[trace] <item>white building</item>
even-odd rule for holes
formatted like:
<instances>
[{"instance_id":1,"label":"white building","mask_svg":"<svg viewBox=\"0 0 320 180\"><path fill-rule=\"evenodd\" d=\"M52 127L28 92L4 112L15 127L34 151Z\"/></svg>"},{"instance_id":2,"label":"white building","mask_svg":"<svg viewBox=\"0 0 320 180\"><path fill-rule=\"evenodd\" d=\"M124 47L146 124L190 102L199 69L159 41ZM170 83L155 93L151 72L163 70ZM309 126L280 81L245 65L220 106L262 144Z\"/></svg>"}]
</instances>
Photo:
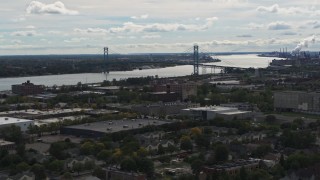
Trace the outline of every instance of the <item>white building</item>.
<instances>
[{"instance_id":1,"label":"white building","mask_svg":"<svg viewBox=\"0 0 320 180\"><path fill-rule=\"evenodd\" d=\"M7 117L0 117L0 129L6 127L13 125L20 127L20 128L22 132L26 132L27 131L29 126L32 125L34 125L34 122L32 120L22 119Z\"/></svg>"},{"instance_id":2,"label":"white building","mask_svg":"<svg viewBox=\"0 0 320 180\"><path fill-rule=\"evenodd\" d=\"M182 114L191 116L195 118L195 119L206 120L211 120L217 117L221 117L225 119L226 120L240 119L244 119L251 118L252 116L252 112L248 111L241 111L236 108L225 107L219 106L209 106L207 107L191 108L182 110Z\"/></svg>"}]
</instances>

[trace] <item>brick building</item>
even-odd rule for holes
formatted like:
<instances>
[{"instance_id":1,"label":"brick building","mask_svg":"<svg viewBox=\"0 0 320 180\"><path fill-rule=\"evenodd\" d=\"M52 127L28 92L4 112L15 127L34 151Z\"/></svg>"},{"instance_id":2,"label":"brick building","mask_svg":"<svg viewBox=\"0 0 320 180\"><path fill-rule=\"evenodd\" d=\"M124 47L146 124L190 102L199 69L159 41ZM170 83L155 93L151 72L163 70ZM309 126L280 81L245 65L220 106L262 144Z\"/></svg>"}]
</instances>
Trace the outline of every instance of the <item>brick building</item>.
<instances>
[{"instance_id":1,"label":"brick building","mask_svg":"<svg viewBox=\"0 0 320 180\"><path fill-rule=\"evenodd\" d=\"M35 85L29 81L26 82L21 84L13 85L12 86L12 91L14 94L23 95L29 95L40 94L44 92L44 86L42 85Z\"/></svg>"}]
</instances>

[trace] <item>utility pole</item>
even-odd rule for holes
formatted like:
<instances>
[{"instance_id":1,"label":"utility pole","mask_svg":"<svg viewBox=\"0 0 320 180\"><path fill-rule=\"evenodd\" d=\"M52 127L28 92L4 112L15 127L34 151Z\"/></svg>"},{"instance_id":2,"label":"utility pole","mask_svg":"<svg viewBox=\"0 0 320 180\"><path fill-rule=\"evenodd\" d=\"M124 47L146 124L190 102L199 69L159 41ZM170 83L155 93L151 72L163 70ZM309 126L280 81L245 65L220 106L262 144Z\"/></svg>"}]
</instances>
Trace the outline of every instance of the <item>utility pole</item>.
<instances>
[{"instance_id":1,"label":"utility pole","mask_svg":"<svg viewBox=\"0 0 320 180\"><path fill-rule=\"evenodd\" d=\"M108 65L109 55L109 51L108 47L104 47L104 73L109 73Z\"/></svg>"},{"instance_id":2,"label":"utility pole","mask_svg":"<svg viewBox=\"0 0 320 180\"><path fill-rule=\"evenodd\" d=\"M199 47L198 45L194 45L194 71L193 75L197 75L195 76L199 75Z\"/></svg>"}]
</instances>

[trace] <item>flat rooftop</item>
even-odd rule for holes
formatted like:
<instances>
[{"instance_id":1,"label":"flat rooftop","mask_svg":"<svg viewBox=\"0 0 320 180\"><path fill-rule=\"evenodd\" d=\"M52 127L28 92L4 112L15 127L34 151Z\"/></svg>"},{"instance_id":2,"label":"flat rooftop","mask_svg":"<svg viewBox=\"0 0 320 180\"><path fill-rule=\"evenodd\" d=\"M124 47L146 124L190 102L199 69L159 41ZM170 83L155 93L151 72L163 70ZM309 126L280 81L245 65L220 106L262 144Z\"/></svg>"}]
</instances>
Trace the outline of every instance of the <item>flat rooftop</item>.
<instances>
[{"instance_id":1,"label":"flat rooftop","mask_svg":"<svg viewBox=\"0 0 320 180\"><path fill-rule=\"evenodd\" d=\"M236 111L238 110L237 108L233 108L220 106L206 106L208 107L203 107L193 108L187 109L185 110L198 111L228 111L232 110Z\"/></svg>"},{"instance_id":2,"label":"flat rooftop","mask_svg":"<svg viewBox=\"0 0 320 180\"><path fill-rule=\"evenodd\" d=\"M68 113L73 113L78 112L91 110L92 109L87 109L76 108L72 109L54 109L46 111L43 111L34 109L22 110L14 111L10 111L0 112L0 116L12 114L18 114L35 115L54 115Z\"/></svg>"},{"instance_id":3,"label":"flat rooftop","mask_svg":"<svg viewBox=\"0 0 320 180\"><path fill-rule=\"evenodd\" d=\"M218 113L221 114L226 115L230 115L243 114L250 113L250 111L245 111L235 110L237 111L224 112Z\"/></svg>"},{"instance_id":4,"label":"flat rooftop","mask_svg":"<svg viewBox=\"0 0 320 180\"><path fill-rule=\"evenodd\" d=\"M5 125L18 123L25 122L34 122L31 120L17 118L5 117L0 117L0 125Z\"/></svg>"},{"instance_id":5,"label":"flat rooftop","mask_svg":"<svg viewBox=\"0 0 320 180\"><path fill-rule=\"evenodd\" d=\"M142 128L149 125L155 125L155 126L173 123L173 121L169 121L153 119L131 119L127 120L116 120L97 122L93 123L89 123L78 125L64 127L70 129L87 130L105 133L111 133L129 130L137 129Z\"/></svg>"}]
</instances>

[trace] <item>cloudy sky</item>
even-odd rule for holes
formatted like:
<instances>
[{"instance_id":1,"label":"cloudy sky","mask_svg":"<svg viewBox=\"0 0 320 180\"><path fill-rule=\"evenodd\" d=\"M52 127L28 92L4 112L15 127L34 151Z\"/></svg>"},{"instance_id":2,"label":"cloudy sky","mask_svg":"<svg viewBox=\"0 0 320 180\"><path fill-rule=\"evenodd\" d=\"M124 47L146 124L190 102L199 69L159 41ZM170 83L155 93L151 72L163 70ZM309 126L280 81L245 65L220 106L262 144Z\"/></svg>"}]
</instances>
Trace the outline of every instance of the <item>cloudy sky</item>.
<instances>
[{"instance_id":1,"label":"cloudy sky","mask_svg":"<svg viewBox=\"0 0 320 180\"><path fill-rule=\"evenodd\" d=\"M1 2L0 11L0 55L25 54L95 54L102 53L102 47L107 46L115 52L122 53L167 52L183 52L196 43L205 50L214 52L273 51L277 50L281 47L288 47L288 50L292 50L300 43L305 50L320 50L320 0L204 0L65 0L40 0L36 1L26 0L9 0ZM310 38L313 34L317 38ZM314 40L308 43L309 38Z\"/></svg>"}]
</instances>

